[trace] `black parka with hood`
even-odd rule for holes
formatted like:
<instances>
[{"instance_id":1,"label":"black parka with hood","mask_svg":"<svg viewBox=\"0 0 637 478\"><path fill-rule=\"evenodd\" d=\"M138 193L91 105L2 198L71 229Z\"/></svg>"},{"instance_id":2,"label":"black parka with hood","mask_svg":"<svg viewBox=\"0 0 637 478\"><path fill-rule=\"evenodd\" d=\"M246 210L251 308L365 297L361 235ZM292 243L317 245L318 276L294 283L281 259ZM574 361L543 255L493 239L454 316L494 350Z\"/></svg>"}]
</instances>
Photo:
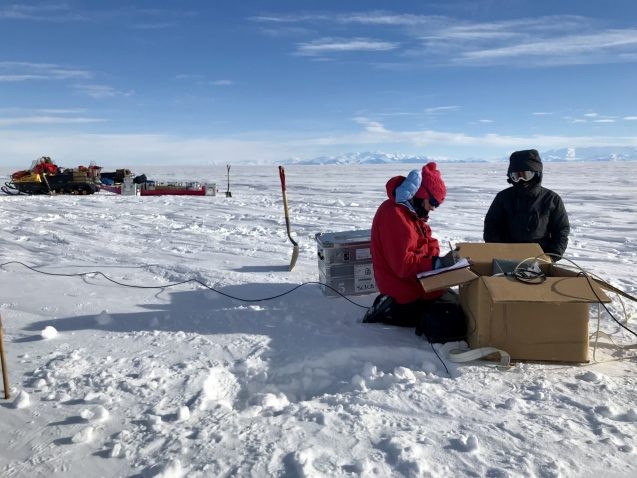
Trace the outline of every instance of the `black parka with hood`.
<instances>
[{"instance_id":1,"label":"black parka with hood","mask_svg":"<svg viewBox=\"0 0 637 478\"><path fill-rule=\"evenodd\" d=\"M559 194L541 186L542 172L542 163L537 150L516 151L511 155L508 173L523 171L535 171L537 176L528 182L520 181L497 194L485 217L483 238L485 242L519 243L526 242L538 243L545 252L562 256L567 248L570 227L567 213Z\"/></svg>"}]
</instances>

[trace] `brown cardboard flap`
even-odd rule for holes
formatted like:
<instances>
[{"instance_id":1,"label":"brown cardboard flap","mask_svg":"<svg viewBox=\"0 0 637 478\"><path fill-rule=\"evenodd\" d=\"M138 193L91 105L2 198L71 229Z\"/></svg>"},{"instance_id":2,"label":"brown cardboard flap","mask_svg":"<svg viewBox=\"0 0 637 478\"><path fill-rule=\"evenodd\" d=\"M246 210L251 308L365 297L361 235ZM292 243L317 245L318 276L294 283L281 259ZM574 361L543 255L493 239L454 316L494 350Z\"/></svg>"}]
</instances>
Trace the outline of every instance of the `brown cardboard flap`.
<instances>
[{"instance_id":1,"label":"brown cardboard flap","mask_svg":"<svg viewBox=\"0 0 637 478\"><path fill-rule=\"evenodd\" d=\"M422 286L425 292L429 292L444 289L471 281L479 277L468 269L466 266L465 268L453 270L435 275L419 279Z\"/></svg>"},{"instance_id":2,"label":"brown cardboard flap","mask_svg":"<svg viewBox=\"0 0 637 478\"><path fill-rule=\"evenodd\" d=\"M472 263L472 270L481 275L491 275L492 267L492 260L495 258L500 259L521 261L528 258L538 257L543 255L543 249L536 243L458 243L457 246L460 257L464 257L470 259Z\"/></svg>"},{"instance_id":3,"label":"brown cardboard flap","mask_svg":"<svg viewBox=\"0 0 637 478\"><path fill-rule=\"evenodd\" d=\"M605 302L610 302L609 298L597 284L582 277L547 277L543 283L537 284L528 284L517 280L512 277L482 277L494 303L513 302L523 302L534 303L538 302L553 303L571 303L588 302L592 303Z\"/></svg>"}]
</instances>

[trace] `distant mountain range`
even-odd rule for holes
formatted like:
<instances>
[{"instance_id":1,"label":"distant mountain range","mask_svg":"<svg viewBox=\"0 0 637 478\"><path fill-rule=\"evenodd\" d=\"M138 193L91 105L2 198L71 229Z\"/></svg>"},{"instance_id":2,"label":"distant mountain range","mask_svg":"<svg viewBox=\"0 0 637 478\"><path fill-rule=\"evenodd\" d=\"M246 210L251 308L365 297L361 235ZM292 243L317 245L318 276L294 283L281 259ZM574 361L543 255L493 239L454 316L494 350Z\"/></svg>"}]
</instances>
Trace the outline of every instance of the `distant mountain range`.
<instances>
[{"instance_id":1,"label":"distant mountain range","mask_svg":"<svg viewBox=\"0 0 637 478\"><path fill-rule=\"evenodd\" d=\"M637 160L637 147L586 147L584 148L565 148L546 151L539 154L544 162L578 161L630 161Z\"/></svg>"},{"instance_id":2,"label":"distant mountain range","mask_svg":"<svg viewBox=\"0 0 637 478\"><path fill-rule=\"evenodd\" d=\"M493 162L506 161L509 157L495 158L470 158L460 159L448 157L433 157L421 155L411 155L400 153L366 152L358 152L333 156L323 156L305 160L291 160L287 163L294 164L316 165L327 164L377 164L410 163L422 164L430 161L443 162ZM567 148L557 149L540 152L541 159L545 162L590 161L630 161L637 160L637 147L586 147L582 148Z\"/></svg>"},{"instance_id":3,"label":"distant mountain range","mask_svg":"<svg viewBox=\"0 0 637 478\"><path fill-rule=\"evenodd\" d=\"M441 157L434 157L419 155L411 155L400 153L366 152L358 152L333 156L322 156L306 160L291 160L290 162L294 164L314 165L331 164L381 164L404 163L412 163L423 164L431 161L444 162L458 161L453 158ZM461 162L474 161L483 162L486 160L476 159L472 160L468 159Z\"/></svg>"}]
</instances>

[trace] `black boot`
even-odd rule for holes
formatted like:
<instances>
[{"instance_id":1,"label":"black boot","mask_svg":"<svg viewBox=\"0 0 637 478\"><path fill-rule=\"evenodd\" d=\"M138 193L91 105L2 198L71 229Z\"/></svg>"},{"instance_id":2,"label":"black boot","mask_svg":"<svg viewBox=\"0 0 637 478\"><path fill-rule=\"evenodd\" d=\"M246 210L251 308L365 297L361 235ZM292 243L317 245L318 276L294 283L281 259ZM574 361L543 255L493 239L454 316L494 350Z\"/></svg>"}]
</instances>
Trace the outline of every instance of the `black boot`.
<instances>
[{"instance_id":1,"label":"black boot","mask_svg":"<svg viewBox=\"0 0 637 478\"><path fill-rule=\"evenodd\" d=\"M378 322L387 323L392 321L391 316L392 309L395 304L394 299L387 295L379 294L375 299L373 305L369 307L362 320L363 323L376 323Z\"/></svg>"}]
</instances>

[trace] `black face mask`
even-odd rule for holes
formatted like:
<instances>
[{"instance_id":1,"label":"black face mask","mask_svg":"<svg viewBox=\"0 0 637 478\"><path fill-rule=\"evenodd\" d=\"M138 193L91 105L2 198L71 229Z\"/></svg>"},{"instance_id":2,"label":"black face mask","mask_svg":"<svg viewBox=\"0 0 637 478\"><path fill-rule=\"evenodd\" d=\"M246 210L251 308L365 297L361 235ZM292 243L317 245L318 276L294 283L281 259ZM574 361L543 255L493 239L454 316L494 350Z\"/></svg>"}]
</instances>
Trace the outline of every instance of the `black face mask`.
<instances>
[{"instance_id":1,"label":"black face mask","mask_svg":"<svg viewBox=\"0 0 637 478\"><path fill-rule=\"evenodd\" d=\"M534 183L533 179L532 181L523 181L515 182L514 181L513 186L519 190L526 190L532 188L534 184Z\"/></svg>"},{"instance_id":2,"label":"black face mask","mask_svg":"<svg viewBox=\"0 0 637 478\"><path fill-rule=\"evenodd\" d=\"M523 196L534 196L540 188L541 177L536 177L529 181L518 181L517 183L513 183L513 187L516 189L517 193Z\"/></svg>"},{"instance_id":3,"label":"black face mask","mask_svg":"<svg viewBox=\"0 0 637 478\"><path fill-rule=\"evenodd\" d=\"M428 217L428 211L425 209L424 204L424 199L414 197L412 200L412 204L418 217L420 218L427 219Z\"/></svg>"}]
</instances>

